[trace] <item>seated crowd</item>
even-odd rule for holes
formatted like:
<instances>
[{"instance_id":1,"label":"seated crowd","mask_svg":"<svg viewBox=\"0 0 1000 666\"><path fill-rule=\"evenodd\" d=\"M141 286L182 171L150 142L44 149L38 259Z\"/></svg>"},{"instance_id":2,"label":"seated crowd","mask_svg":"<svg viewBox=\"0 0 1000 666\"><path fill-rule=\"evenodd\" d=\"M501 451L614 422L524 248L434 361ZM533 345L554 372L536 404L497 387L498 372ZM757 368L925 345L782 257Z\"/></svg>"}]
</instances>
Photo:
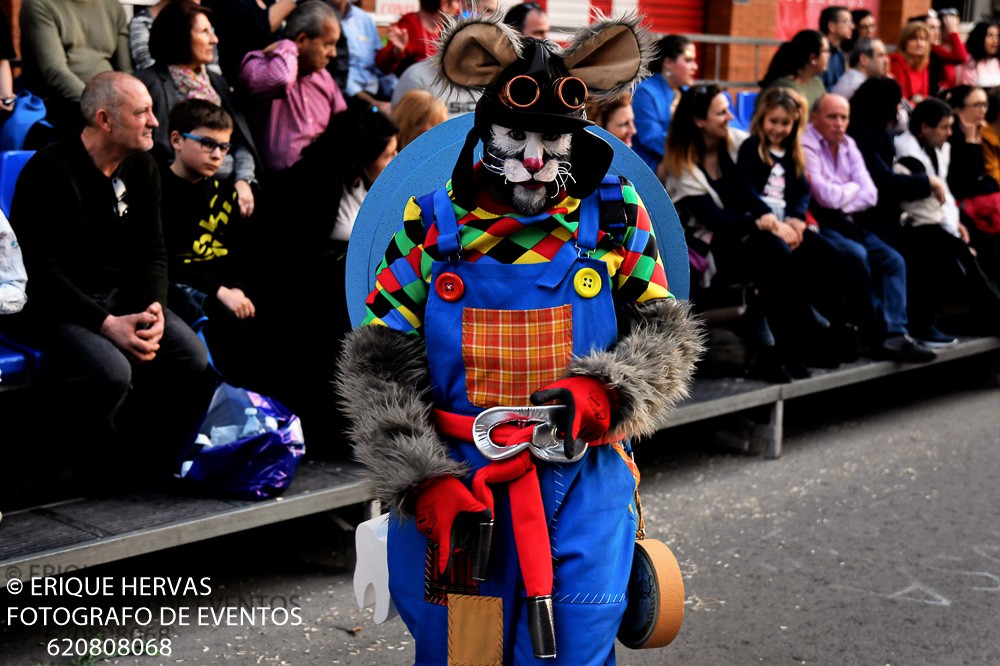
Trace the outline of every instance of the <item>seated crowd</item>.
<instances>
[{"instance_id":1,"label":"seated crowd","mask_svg":"<svg viewBox=\"0 0 1000 666\"><path fill-rule=\"evenodd\" d=\"M46 350L52 373L75 381L60 384L73 413L53 424L61 441L79 441L81 426L108 447L102 460L81 446L75 465L140 462L124 453L138 441L155 454L141 461L169 473L181 442L189 442L220 379L276 398L301 416L311 451L344 448L331 381L342 338L350 326L344 295L346 245L364 197L396 152L433 125L474 109L476 100L440 88L429 59L444 19L462 13L495 14L496 1L420 0L420 9L389 28L384 46L371 16L347 0L278 0L265 8L253 0L165 0L138 11L128 25L118 0L98 0L73 6L77 22L54 22L52 0L24 0L21 12L23 87L45 99L53 131L22 138L39 151L23 169L10 210L11 233L0 215L0 261L20 250L12 283L0 282L0 314L0 331ZM695 44L678 34L660 38L651 75L632 93L588 110L588 116L634 150L662 180L686 228L694 306L707 311L719 293L738 285L750 298L738 328L747 350L746 371L769 382L788 382L865 354L905 362L927 362L958 333L1000 334L1000 92L1000 26L977 26L963 45L954 14L921 17L907 26L890 59L870 16L836 7L823 10L819 30L804 30L778 49L764 78L748 132L735 128L728 95L715 85L694 85L698 68ZM545 38L549 21L537 3L510 8L502 20L529 38ZM0 59L0 115L12 93ZM167 403L170 427L147 427Z\"/></svg>"},{"instance_id":2,"label":"seated crowd","mask_svg":"<svg viewBox=\"0 0 1000 666\"><path fill-rule=\"evenodd\" d=\"M913 18L903 27L894 52L889 55L869 11L828 6L820 15L818 30L804 29L777 49L754 97L755 109L746 131L735 127L730 95L716 86L695 84L696 49L686 38L671 34L660 39L652 73L620 107L592 117L632 147L662 179L684 226L689 247L692 301L709 319L737 292L746 299L746 314L730 328L742 338L740 369L766 381L785 382L811 375L811 368L832 368L861 354L904 362L928 362L963 334L1000 334L1000 207L1000 58L1000 24L977 23L963 44L957 13L950 10ZM701 368L707 373L735 370L712 362L712 353Z\"/></svg>"}]
</instances>

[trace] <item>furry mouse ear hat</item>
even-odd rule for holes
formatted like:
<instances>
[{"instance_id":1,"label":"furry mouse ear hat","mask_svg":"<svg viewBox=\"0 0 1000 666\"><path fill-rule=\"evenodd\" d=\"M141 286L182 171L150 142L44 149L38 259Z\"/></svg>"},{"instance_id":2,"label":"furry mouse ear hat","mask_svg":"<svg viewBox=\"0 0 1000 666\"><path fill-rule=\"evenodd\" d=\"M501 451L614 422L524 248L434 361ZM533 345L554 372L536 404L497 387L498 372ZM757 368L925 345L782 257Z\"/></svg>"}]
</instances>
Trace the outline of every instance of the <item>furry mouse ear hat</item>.
<instances>
[{"instance_id":1,"label":"furry mouse ear hat","mask_svg":"<svg viewBox=\"0 0 1000 666\"><path fill-rule=\"evenodd\" d=\"M477 142L490 138L492 125L534 132L572 134L571 175L566 187L568 195L582 199L596 189L611 164L614 152L608 143L583 129L593 123L587 120L584 108L585 101L610 97L630 89L648 74L647 65L652 55L652 39L639 25L638 17L633 15L619 19L602 18L576 34L564 49L549 39L544 41L523 37L501 22L500 17L474 18L452 22L442 31L436 56L442 79L452 86L484 92L476 108L474 126L467 138L453 173L452 184L456 202L468 209L474 199L472 172L473 153Z\"/></svg>"}]
</instances>

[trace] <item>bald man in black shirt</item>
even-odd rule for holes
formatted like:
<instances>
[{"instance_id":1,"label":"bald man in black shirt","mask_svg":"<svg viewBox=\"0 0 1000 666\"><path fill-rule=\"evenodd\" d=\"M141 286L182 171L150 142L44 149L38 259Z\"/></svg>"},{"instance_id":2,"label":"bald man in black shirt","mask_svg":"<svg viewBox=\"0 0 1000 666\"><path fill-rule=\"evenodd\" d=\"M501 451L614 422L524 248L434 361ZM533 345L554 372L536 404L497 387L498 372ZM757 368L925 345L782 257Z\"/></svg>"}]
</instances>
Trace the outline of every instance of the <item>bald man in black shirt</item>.
<instances>
[{"instance_id":1,"label":"bald man in black shirt","mask_svg":"<svg viewBox=\"0 0 1000 666\"><path fill-rule=\"evenodd\" d=\"M109 462L127 460L128 467L166 473L202 417L213 385L206 374L207 351L192 330L166 308L167 264L160 219L160 179L155 162L148 154L157 124L148 92L140 81L125 73L105 72L88 81L80 104L87 124L80 134L43 148L25 165L16 186L10 219L20 241L29 277L27 316L37 344L45 350L55 374L72 378L58 421L68 428L64 435L75 442L111 447L106 451L90 450L83 460L104 468ZM128 448L114 451L116 443Z\"/></svg>"}]
</instances>

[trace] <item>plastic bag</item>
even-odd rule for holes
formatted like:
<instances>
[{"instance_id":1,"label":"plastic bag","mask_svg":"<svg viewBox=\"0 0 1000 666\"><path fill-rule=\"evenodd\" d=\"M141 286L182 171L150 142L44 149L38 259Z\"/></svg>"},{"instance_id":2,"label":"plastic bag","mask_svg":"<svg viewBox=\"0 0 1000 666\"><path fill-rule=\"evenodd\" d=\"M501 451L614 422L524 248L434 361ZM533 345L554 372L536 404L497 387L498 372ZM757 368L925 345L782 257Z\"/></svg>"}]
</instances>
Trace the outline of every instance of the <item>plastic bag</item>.
<instances>
[{"instance_id":1,"label":"plastic bag","mask_svg":"<svg viewBox=\"0 0 1000 666\"><path fill-rule=\"evenodd\" d=\"M17 313L21 311L27 300L26 291L27 275L23 262L21 250L16 237L5 214L0 209L0 315Z\"/></svg>"},{"instance_id":2,"label":"plastic bag","mask_svg":"<svg viewBox=\"0 0 1000 666\"><path fill-rule=\"evenodd\" d=\"M198 487L202 492L252 500L266 499L280 494L287 489L305 451L304 439L299 418L277 401L224 383L217 388L194 445L176 476Z\"/></svg>"}]
</instances>

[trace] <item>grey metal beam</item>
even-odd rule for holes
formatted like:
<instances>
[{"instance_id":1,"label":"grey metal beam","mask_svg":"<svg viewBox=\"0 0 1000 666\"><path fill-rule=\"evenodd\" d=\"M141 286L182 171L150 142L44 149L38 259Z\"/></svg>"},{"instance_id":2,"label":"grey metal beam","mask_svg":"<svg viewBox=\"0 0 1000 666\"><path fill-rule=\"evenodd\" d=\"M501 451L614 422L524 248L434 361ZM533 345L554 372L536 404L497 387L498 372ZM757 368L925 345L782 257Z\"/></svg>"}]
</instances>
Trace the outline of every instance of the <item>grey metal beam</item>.
<instances>
[{"instance_id":1,"label":"grey metal beam","mask_svg":"<svg viewBox=\"0 0 1000 666\"><path fill-rule=\"evenodd\" d=\"M190 520L181 520L170 524L141 529L109 537L93 538L74 545L13 557L0 563L0 584L5 584L8 579L16 577L26 580L33 571L63 571L81 569L198 541L346 506L367 503L373 498L369 483L359 480L286 498L277 498L243 506ZM50 509L48 513L59 513Z\"/></svg>"}]
</instances>

